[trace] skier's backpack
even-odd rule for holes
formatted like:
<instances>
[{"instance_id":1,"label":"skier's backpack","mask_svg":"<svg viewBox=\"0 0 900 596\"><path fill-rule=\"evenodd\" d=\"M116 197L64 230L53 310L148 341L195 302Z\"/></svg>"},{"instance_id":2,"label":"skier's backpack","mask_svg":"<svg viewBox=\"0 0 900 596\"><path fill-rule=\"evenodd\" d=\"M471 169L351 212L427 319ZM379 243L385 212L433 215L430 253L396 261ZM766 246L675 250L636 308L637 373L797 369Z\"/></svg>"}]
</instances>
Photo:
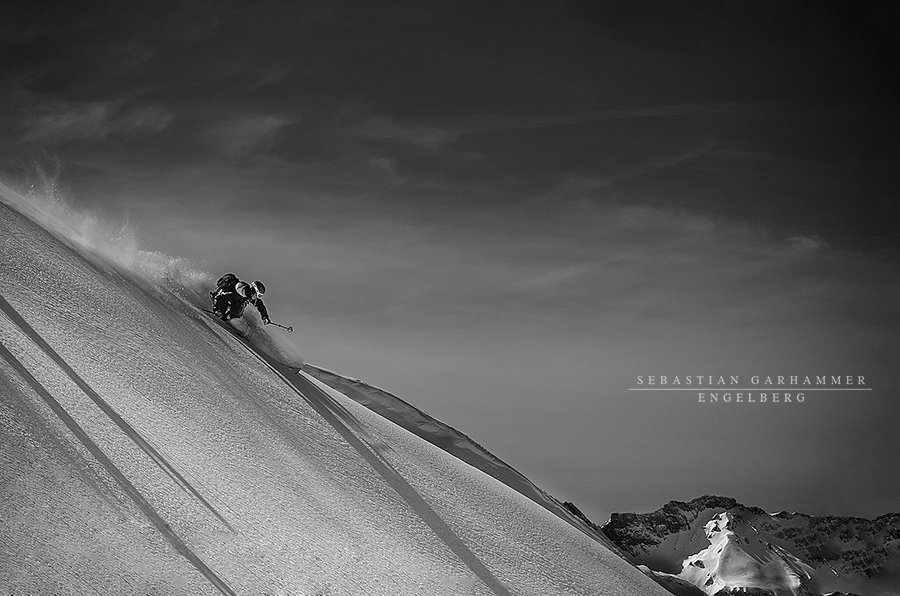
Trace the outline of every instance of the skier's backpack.
<instances>
[{"instance_id":1,"label":"skier's backpack","mask_svg":"<svg viewBox=\"0 0 900 596\"><path fill-rule=\"evenodd\" d=\"M222 292L231 293L235 291L235 286L239 280L235 274L231 273L228 273L219 278L219 279L216 283L217 288Z\"/></svg>"}]
</instances>

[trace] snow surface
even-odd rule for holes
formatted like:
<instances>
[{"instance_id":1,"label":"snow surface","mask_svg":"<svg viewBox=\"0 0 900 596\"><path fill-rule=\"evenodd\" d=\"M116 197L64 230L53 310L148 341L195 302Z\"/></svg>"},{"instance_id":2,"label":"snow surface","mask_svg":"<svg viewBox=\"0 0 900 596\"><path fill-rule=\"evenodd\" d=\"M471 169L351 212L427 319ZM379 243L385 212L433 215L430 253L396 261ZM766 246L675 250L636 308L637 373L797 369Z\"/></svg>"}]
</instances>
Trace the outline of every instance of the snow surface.
<instances>
[{"instance_id":1,"label":"snow surface","mask_svg":"<svg viewBox=\"0 0 900 596\"><path fill-rule=\"evenodd\" d=\"M729 512L722 512L705 524L704 531L711 545L685 560L679 577L696 586L703 586L707 594L715 594L724 588L746 588L763 586L775 596L795 596L801 593L803 581L809 580L813 570L785 551L775 552L777 548L765 543L750 532L743 532L741 537L733 531L734 518Z\"/></svg>"},{"instance_id":2,"label":"snow surface","mask_svg":"<svg viewBox=\"0 0 900 596\"><path fill-rule=\"evenodd\" d=\"M530 595L574 594L663 595L664 590L597 540L515 489L277 358L250 345L182 297L51 233L0 201L0 545L0 594L218 594L369 595L427 594Z\"/></svg>"},{"instance_id":3,"label":"snow surface","mask_svg":"<svg viewBox=\"0 0 900 596\"><path fill-rule=\"evenodd\" d=\"M532 483L528 478L494 455L465 434L437 420L398 397L384 390L367 384L357 379L349 379L324 368L307 363L301 369L328 386L458 458L492 476L550 511L564 520L617 551L618 549L609 538L593 529L553 497Z\"/></svg>"}]
</instances>

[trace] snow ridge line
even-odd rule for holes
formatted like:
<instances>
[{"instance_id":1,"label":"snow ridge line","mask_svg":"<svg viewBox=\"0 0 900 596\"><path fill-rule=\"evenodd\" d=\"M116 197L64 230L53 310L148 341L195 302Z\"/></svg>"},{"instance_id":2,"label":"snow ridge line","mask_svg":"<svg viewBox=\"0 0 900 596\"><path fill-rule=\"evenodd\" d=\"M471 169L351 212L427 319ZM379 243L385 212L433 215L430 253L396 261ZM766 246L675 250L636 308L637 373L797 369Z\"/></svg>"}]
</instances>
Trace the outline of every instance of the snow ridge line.
<instances>
[{"instance_id":1,"label":"snow ridge line","mask_svg":"<svg viewBox=\"0 0 900 596\"><path fill-rule=\"evenodd\" d=\"M553 514L591 539L602 544L624 559L628 560L614 543L600 532L589 527L585 521L576 516L557 499L536 485L524 475L464 433L435 418L394 394L356 379L348 378L317 365L305 363L303 372L313 371L312 378L342 393L393 423L398 425L457 458L465 463L503 483ZM424 420L459 437L473 446L480 454L467 447L461 451L450 448L415 424L406 424L393 415L390 409L381 405L378 400L370 397L371 393L382 394L398 402ZM519 481L532 490L523 490L514 480ZM489 462L490 466L484 465L480 457ZM353 394L360 395L358 400Z\"/></svg>"},{"instance_id":2,"label":"snow ridge line","mask_svg":"<svg viewBox=\"0 0 900 596\"><path fill-rule=\"evenodd\" d=\"M407 504L451 551L497 596L514 596L415 489L384 457L381 453L364 438L356 435L350 427L355 427L360 434L364 434L355 416L311 382L302 371L259 353L258 354L246 340L231 333L234 338L251 354L278 376L333 428L364 459Z\"/></svg>"},{"instance_id":3,"label":"snow ridge line","mask_svg":"<svg viewBox=\"0 0 900 596\"><path fill-rule=\"evenodd\" d=\"M134 485L52 395L4 345L0 342L0 357L10 365L43 400L93 456L115 480L128 496L172 546L183 556L225 596L237 596L227 583L205 564L179 536L153 507ZM6 302L0 295L0 307Z\"/></svg>"},{"instance_id":4,"label":"snow ridge line","mask_svg":"<svg viewBox=\"0 0 900 596\"><path fill-rule=\"evenodd\" d=\"M234 529L226 520L153 446L133 427L77 373L67 363L18 312L0 293L0 308L9 318L16 325L52 360L59 366L62 370L143 452L184 491L192 495L224 525L234 533Z\"/></svg>"}]
</instances>

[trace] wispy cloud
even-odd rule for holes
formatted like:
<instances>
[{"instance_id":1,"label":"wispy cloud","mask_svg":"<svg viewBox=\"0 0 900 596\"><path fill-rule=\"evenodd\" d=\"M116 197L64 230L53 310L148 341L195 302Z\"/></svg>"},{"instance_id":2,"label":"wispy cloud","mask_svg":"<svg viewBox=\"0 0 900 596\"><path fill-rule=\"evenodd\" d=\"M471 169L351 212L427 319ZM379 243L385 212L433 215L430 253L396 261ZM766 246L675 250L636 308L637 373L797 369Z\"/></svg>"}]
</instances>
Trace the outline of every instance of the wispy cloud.
<instances>
[{"instance_id":1,"label":"wispy cloud","mask_svg":"<svg viewBox=\"0 0 900 596\"><path fill-rule=\"evenodd\" d=\"M653 106L637 108L591 110L582 112L537 114L518 116L484 114L470 119L461 125L458 132L468 134L573 126L598 122L663 117L679 117L706 114L725 114L744 109L753 104L701 103L686 104Z\"/></svg>"},{"instance_id":2,"label":"wispy cloud","mask_svg":"<svg viewBox=\"0 0 900 596\"><path fill-rule=\"evenodd\" d=\"M344 128L344 133L356 138L397 142L428 150L437 150L452 142L458 138L458 131L434 126L420 126L399 124L392 118L381 116L375 116L364 121Z\"/></svg>"},{"instance_id":3,"label":"wispy cloud","mask_svg":"<svg viewBox=\"0 0 900 596\"><path fill-rule=\"evenodd\" d=\"M116 134L131 135L152 135L160 132L169 126L173 118L171 112L160 106L124 106L119 102L98 102L76 103L56 102L42 105L33 110L23 119L22 123L26 130L19 140L23 143L41 142L46 143L61 143L78 140L99 141Z\"/></svg>"},{"instance_id":4,"label":"wispy cloud","mask_svg":"<svg viewBox=\"0 0 900 596\"><path fill-rule=\"evenodd\" d=\"M617 175L610 178L610 182L619 182L640 177L661 170L674 167L691 161L706 154L715 148L715 143L710 139L705 139L696 147L687 149L676 154L649 161L648 163L635 166Z\"/></svg>"},{"instance_id":5,"label":"wispy cloud","mask_svg":"<svg viewBox=\"0 0 900 596\"><path fill-rule=\"evenodd\" d=\"M249 114L235 117L214 126L210 132L211 139L226 153L232 155L246 153L271 144L280 130L294 121L284 116L265 114Z\"/></svg>"},{"instance_id":6,"label":"wispy cloud","mask_svg":"<svg viewBox=\"0 0 900 596\"><path fill-rule=\"evenodd\" d=\"M289 76L293 70L293 65L285 64L276 64L269 67L259 74L247 87L253 89L274 83L283 80Z\"/></svg>"},{"instance_id":7,"label":"wispy cloud","mask_svg":"<svg viewBox=\"0 0 900 596\"><path fill-rule=\"evenodd\" d=\"M828 245L820 236L794 236L787 239L788 243L794 251L802 253L814 253L826 249Z\"/></svg>"},{"instance_id":8,"label":"wispy cloud","mask_svg":"<svg viewBox=\"0 0 900 596\"><path fill-rule=\"evenodd\" d=\"M406 179L397 172L397 159L386 157L374 157L368 160L369 164L378 170L387 173L392 180L396 182L402 182Z\"/></svg>"},{"instance_id":9,"label":"wispy cloud","mask_svg":"<svg viewBox=\"0 0 900 596\"><path fill-rule=\"evenodd\" d=\"M327 292L328 300L317 307L323 312L384 312L391 306L403 305L405 316L427 325L455 325L458 320L484 316L484 322L518 316L527 325L578 323L585 334L610 316L625 325L654 325L660 322L709 329L741 328L748 319L763 325L794 316L801 326L817 316L797 311L813 293L828 291L830 275L839 268L820 237L778 237L768 230L694 211L666 209L643 205L598 205L570 196L535 206L527 213L516 207L479 212L477 219L461 212L422 220L411 213L381 208L377 211L364 201L334 206L334 213L304 213L302 235L293 228L284 231L284 243L303 256L305 274L325 287L352 279L368 291ZM270 234L278 234L279 222L263 223ZM830 303L820 296L811 302L828 309ZM824 286L804 282L821 274ZM358 213L359 220L347 221L346 212ZM776 297L768 291L773 284L782 289Z\"/></svg>"},{"instance_id":10,"label":"wispy cloud","mask_svg":"<svg viewBox=\"0 0 900 596\"><path fill-rule=\"evenodd\" d=\"M569 113L550 113L512 116L503 114L481 114L444 126L404 124L389 116L373 116L343 129L346 134L360 138L395 141L425 149L437 150L457 140L464 135L564 127L609 121L627 120L660 117L678 117L727 113L747 108L749 104L683 104L676 105L653 106L640 108L595 110Z\"/></svg>"}]
</instances>

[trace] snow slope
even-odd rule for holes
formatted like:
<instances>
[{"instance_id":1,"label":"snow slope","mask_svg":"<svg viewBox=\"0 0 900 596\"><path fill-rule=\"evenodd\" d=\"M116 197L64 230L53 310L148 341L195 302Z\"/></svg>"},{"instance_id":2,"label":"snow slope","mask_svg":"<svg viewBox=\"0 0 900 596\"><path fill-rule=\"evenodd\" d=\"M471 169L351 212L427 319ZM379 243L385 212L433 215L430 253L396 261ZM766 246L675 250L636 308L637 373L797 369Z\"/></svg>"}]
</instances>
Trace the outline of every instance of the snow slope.
<instances>
[{"instance_id":1,"label":"snow slope","mask_svg":"<svg viewBox=\"0 0 900 596\"><path fill-rule=\"evenodd\" d=\"M428 594L529 595L573 594L660 595L667 592L575 524L482 470L498 465L486 451L468 463L404 427L371 410L279 356L274 348L258 349L192 305L194 293L147 280L47 230L8 206L8 195L0 205L0 535L0 594L231 594L368 595ZM533 486L519 474L521 487Z\"/></svg>"},{"instance_id":2,"label":"snow slope","mask_svg":"<svg viewBox=\"0 0 900 596\"><path fill-rule=\"evenodd\" d=\"M592 537L617 550L613 542L586 522L585 518L577 516L556 499L535 485L526 477L463 433L437 420L393 394L355 379L347 378L324 368L305 363L301 369L332 388L465 462L497 479Z\"/></svg>"}]
</instances>

